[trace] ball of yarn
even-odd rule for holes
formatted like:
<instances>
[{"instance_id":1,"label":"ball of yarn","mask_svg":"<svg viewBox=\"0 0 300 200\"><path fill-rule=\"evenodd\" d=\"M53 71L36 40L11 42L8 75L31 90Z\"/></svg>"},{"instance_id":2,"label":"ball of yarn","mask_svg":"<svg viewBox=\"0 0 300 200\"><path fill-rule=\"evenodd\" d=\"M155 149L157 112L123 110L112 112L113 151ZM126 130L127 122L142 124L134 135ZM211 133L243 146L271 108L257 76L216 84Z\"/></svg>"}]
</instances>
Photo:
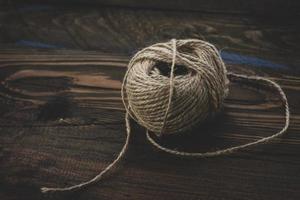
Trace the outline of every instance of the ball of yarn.
<instances>
[{"instance_id":1,"label":"ball of yarn","mask_svg":"<svg viewBox=\"0 0 300 200\"><path fill-rule=\"evenodd\" d=\"M248 81L262 82L271 86L279 92L281 99L285 106L285 125L281 130L270 136L262 138L252 142L209 152L187 152L170 149L159 144L150 136L149 131L146 131L146 139L159 150L178 156L191 157L199 157L204 158L228 154L248 147L271 141L285 133L289 127L290 113L287 98L280 85L269 79L257 76L250 76L232 73L226 73L226 68L218 52L214 46L204 41L191 39L187 40L177 40L174 39L169 42L155 44L140 51L132 58L128 66L128 69L124 77L122 87L122 98L126 111L125 119L126 125L126 140L122 149L112 163L91 179L72 186L61 188L55 188L41 187L43 193L60 191L60 192L76 190L86 187L102 179L124 156L128 146L131 133L130 116L147 129L159 135L164 134L171 134L185 131L219 111L223 101L228 93L228 80L226 76ZM127 96L127 102L124 100Z\"/></svg>"},{"instance_id":2,"label":"ball of yarn","mask_svg":"<svg viewBox=\"0 0 300 200\"><path fill-rule=\"evenodd\" d=\"M211 44L201 40L190 39L188 40L172 40L168 42L155 44L145 48L138 52L131 60L128 66L128 70L125 76L123 85L125 94L127 98L125 105L129 113L138 123L154 133L161 134L172 134L186 131L195 125L203 121L220 110L224 99L228 93L228 80L226 74L226 68L216 48ZM172 72L172 64L174 68ZM170 83L171 78L173 79Z\"/></svg>"}]
</instances>

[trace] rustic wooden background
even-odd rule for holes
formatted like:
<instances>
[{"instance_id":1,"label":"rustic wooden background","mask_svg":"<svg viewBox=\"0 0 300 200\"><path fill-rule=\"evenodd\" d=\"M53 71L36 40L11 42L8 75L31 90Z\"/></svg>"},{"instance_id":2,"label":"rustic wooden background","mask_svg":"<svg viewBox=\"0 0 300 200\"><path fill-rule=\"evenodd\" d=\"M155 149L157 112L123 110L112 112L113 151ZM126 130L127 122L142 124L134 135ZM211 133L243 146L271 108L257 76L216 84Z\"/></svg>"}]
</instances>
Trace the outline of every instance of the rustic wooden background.
<instances>
[{"instance_id":1,"label":"rustic wooden background","mask_svg":"<svg viewBox=\"0 0 300 200\"><path fill-rule=\"evenodd\" d=\"M0 5L0 188L0 199L79 199L191 199L300 199L300 75L299 60L300 30L296 11L291 16L280 13L271 15L227 12L218 7L217 12L200 12L119 7L106 7L96 4L91 5L19 3L1 0ZM287 134L274 142L227 156L207 159L192 159L178 158L158 151L146 142L143 128L134 123L130 147L125 159L115 172L103 181L83 191L65 195L60 194L42 195L39 190L39 186L67 186L84 181L94 176L113 160L122 147L125 137L124 109L121 102L120 91L121 82L130 56L143 47L159 41L166 41L172 38L199 38L213 43L221 50L221 54L230 71L247 74L255 74L267 77L279 83L287 94L291 109L291 125ZM256 85L242 85L238 83L231 83L230 94L225 103L224 111L215 120L192 131L189 135L158 139L166 146L188 151L207 151L247 143L272 134L280 129L284 124L282 104L277 94L271 89Z\"/></svg>"}]
</instances>

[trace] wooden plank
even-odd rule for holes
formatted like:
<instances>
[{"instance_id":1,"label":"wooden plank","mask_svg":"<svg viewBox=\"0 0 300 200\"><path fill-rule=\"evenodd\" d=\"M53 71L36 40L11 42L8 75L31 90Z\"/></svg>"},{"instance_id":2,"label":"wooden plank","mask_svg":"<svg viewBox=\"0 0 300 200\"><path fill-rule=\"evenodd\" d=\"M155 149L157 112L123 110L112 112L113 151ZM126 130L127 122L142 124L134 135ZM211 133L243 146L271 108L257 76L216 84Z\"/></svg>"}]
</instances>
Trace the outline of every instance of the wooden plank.
<instances>
[{"instance_id":1,"label":"wooden plank","mask_svg":"<svg viewBox=\"0 0 300 200\"><path fill-rule=\"evenodd\" d=\"M292 20L276 19L264 17L263 18L255 17L205 14L201 13L140 10L119 8L113 9L109 8L73 7L51 6L47 5L45 6L39 6L17 7L11 10L3 9L2 13L0 35L0 44L2 48L24 48L47 49L65 49L98 50L102 52L115 53L130 55L143 47L159 41L164 41L174 38L194 38L203 39L214 44L220 49L237 53L261 57L293 67L299 66L299 42L300 44L298 20ZM283 57L284 60L279 60Z\"/></svg>"},{"instance_id":2,"label":"wooden plank","mask_svg":"<svg viewBox=\"0 0 300 200\"><path fill-rule=\"evenodd\" d=\"M299 199L300 140L299 136L300 122L299 92L300 88L299 69L299 31L295 23L273 24L269 21L258 22L255 18L245 18L223 15L206 15L191 13L105 8L100 9L71 7L57 10L55 6L26 11L21 9L1 11L0 44L0 199L41 199L49 197L53 199L260 199ZM228 156L209 159L185 159L174 157L156 150L146 142L143 128L134 123L132 140L126 159L116 172L102 182L84 191L66 196L58 195L43 196L39 190L39 186L68 186L91 178L112 161L121 148L125 138L124 110L120 95L120 86L130 55L144 46L159 41L165 41L174 37L179 38L193 37L207 40L217 45L230 71L267 76L281 84L287 94L292 112L291 127L286 135L272 143L253 148ZM206 151L248 142L272 134L283 126L283 110L278 95L268 88L255 89L256 85L243 86L237 83L232 83L223 113L216 119L184 136L162 138L160 142L170 147L188 151Z\"/></svg>"},{"instance_id":3,"label":"wooden plank","mask_svg":"<svg viewBox=\"0 0 300 200\"><path fill-rule=\"evenodd\" d=\"M288 17L299 16L299 12L300 6L299 1L295 0L279 0L275 1L271 0L254 0L250 1L244 0L224 0L220 1L216 0L163 0L165 1L157 0L72 0L72 5L79 5L83 6L90 5L99 7L104 5L109 6L127 7L139 9L142 8L153 9L176 10L195 11L215 13L238 14L246 14L267 16L272 15L272 17ZM43 3L57 4L64 5L70 5L70 0L44 0ZM4 0L0 1L0 6L2 1L7 3L11 3L24 4L24 1L18 0L11 2ZM29 3L36 4L42 3L40 1L34 0L29 0L24 5L28 5Z\"/></svg>"},{"instance_id":4,"label":"wooden plank","mask_svg":"<svg viewBox=\"0 0 300 200\"><path fill-rule=\"evenodd\" d=\"M125 138L124 111L120 97L120 88L121 80L126 68L127 58L91 52L59 52L53 51L41 53L40 56L1 50L1 105L1 180L2 196L16 198L23 194L36 197L41 195L38 190L39 186L70 185L90 178L110 162L120 149ZM137 126L133 129L134 135L125 164L119 172L103 182L98 184L82 194L82 199L95 197L106 199L150 199L154 194L163 199L167 196L173 199L194 198L205 196L213 199L230 198L233 193L236 198L252 199L271 198L280 199L284 197L291 199L299 197L299 188L300 176L295 176L299 171L300 138L298 134L300 118L299 111L299 97L300 81L298 76L275 74L272 79L279 81L291 99L292 114L292 124L288 134L274 143L261 146L230 156L201 160L178 159L152 149L145 141L144 130ZM191 151L205 151L248 142L273 133L281 128L283 124L281 103L276 95L266 89L259 91L233 84L222 115L210 124L193 130L194 134L183 137L164 138L161 142L170 147ZM252 68L243 68L244 73L255 73ZM232 70L239 70L238 66L231 66Z\"/></svg>"}]
</instances>

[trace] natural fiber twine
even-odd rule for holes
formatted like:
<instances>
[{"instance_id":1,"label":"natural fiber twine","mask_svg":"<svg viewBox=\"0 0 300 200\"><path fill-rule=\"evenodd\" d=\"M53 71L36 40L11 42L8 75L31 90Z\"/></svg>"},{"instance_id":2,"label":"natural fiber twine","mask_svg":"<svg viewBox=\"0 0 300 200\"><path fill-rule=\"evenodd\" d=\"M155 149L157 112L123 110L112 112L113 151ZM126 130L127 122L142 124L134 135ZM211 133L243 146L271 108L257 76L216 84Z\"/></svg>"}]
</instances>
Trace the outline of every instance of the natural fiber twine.
<instances>
[{"instance_id":1,"label":"natural fiber twine","mask_svg":"<svg viewBox=\"0 0 300 200\"><path fill-rule=\"evenodd\" d=\"M99 174L92 179L74 186L63 188L41 188L41 192L62 191L67 191L79 189L98 181L113 167L121 160L127 149L131 132L130 127L130 117L132 118L142 126L146 128L147 140L157 148L168 153L180 156L205 157L211 157L221 155L228 154L241 149L270 141L286 132L289 125L289 120L290 116L288 102L285 94L279 85L273 81L262 77L241 75L227 72L225 65L220 56L217 49L211 44L207 42L193 39L179 40L174 39L165 43L158 43L141 50L132 58L130 62L122 84L122 99L127 112L125 117L127 133L126 141L121 151L115 160L109 165ZM228 94L228 79L236 78L241 80L254 81L271 86L277 90L285 107L285 125L280 131L270 136L245 144L211 152L198 153L182 152L166 148L162 146L152 139L149 130L159 136L163 134L182 134L186 131L193 128L197 124L215 115L221 108L224 100Z\"/></svg>"},{"instance_id":2,"label":"natural fiber twine","mask_svg":"<svg viewBox=\"0 0 300 200\"><path fill-rule=\"evenodd\" d=\"M176 42L173 40L166 43L159 43L144 49L134 56L128 66L128 72L123 86L125 87L128 100L128 105L125 104L130 115L141 125L152 132L162 134L172 134L185 131L190 129L194 126L219 110L222 105L224 99L228 93L228 80L226 74L226 68L220 57L218 52L212 44L198 40L180 40ZM176 67L173 61L176 60ZM161 63L158 68L157 63ZM177 69L177 74L174 73Z\"/></svg>"}]
</instances>

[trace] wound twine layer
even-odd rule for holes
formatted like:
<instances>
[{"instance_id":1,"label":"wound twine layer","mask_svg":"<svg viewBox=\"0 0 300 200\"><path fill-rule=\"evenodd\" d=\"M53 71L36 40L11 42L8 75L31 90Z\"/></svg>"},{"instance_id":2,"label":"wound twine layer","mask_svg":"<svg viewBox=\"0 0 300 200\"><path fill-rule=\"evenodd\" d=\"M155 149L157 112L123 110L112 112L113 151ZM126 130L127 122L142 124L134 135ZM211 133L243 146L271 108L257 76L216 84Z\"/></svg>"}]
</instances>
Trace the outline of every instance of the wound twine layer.
<instances>
[{"instance_id":1,"label":"wound twine layer","mask_svg":"<svg viewBox=\"0 0 300 200\"><path fill-rule=\"evenodd\" d=\"M148 47L138 52L130 61L122 85L122 98L126 111L125 122L126 120L126 131L127 135L125 144L116 159L100 173L90 180L70 187L62 188L41 188L41 192L66 191L70 191L79 189L98 181L118 163L125 154L128 145L131 132L130 129L130 117L132 118L142 126L146 128L146 133L148 141L157 148L165 152L179 156L200 157L210 157L228 154L241 149L270 141L286 132L289 125L289 120L290 116L288 102L285 94L279 85L273 81L262 77L241 75L227 72L224 64L216 48L211 44L205 41L192 39L182 40L174 40L164 43L158 43ZM210 152L182 152L164 147L157 143L151 136L150 131L158 135L183 133L192 128L197 124L215 115L221 108L224 100L228 94L228 78L231 80L237 79L245 82L254 81L260 84L265 84L277 90L285 107L285 125L280 131L270 136L249 143Z\"/></svg>"},{"instance_id":2,"label":"wound twine layer","mask_svg":"<svg viewBox=\"0 0 300 200\"><path fill-rule=\"evenodd\" d=\"M148 130L158 134L172 134L187 131L200 122L215 114L221 107L224 99L228 93L228 80L226 74L226 68L214 46L206 42L198 40L173 40L166 43L159 43L144 49L134 56L129 63L126 81L124 85L128 101L127 109L129 113L137 122Z\"/></svg>"}]
</instances>

